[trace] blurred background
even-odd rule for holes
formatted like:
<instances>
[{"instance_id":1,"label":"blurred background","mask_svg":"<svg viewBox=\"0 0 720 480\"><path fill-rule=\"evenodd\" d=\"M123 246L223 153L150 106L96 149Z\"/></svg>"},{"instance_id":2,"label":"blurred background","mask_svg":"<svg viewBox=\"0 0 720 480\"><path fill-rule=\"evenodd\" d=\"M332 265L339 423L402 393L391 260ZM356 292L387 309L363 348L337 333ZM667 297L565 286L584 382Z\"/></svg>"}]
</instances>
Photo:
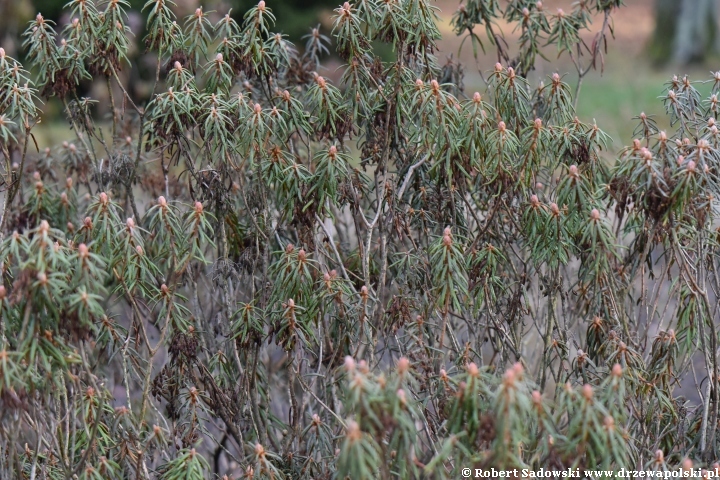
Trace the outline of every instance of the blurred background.
<instances>
[{"instance_id":1,"label":"blurred background","mask_svg":"<svg viewBox=\"0 0 720 480\"><path fill-rule=\"evenodd\" d=\"M663 113L662 95L665 83L674 75L689 74L692 80L710 80L712 71L720 70L720 38L719 27L720 0L625 0L626 5L613 15L614 39L608 42L604 64L584 78L577 109L578 116L585 121L597 120L599 126L613 137L615 151L630 142L635 124L632 118L642 112L656 116L660 127L667 127ZM487 53L480 52L477 64L468 41L460 51L462 38L456 37L450 26L450 18L459 5L458 0L437 0L439 26L443 37L436 55L441 65L451 59L464 65L466 94L483 90L483 83L478 69L487 72L496 62L493 47L486 43ZM277 18L276 31L283 32L302 50L305 35L314 27L319 26L321 32L329 36L332 26L333 9L337 7L341 0L266 0ZM61 26L71 21L62 10L68 0L0 0L0 44L10 56L23 60L21 36L28 22L38 11ZM122 73L130 90L140 97L149 94L156 59L144 54L142 42L145 20L141 9L147 0L130 0L131 8L128 24L134 32L133 67L124 69ZM214 11L213 22L228 12L240 22L244 13L257 0L175 0L177 17L181 20L202 5L205 12ZM46 102L42 128L38 131L41 148L65 140L70 134L60 114L60 105L52 99ZM566 80L574 89L576 82L575 68L567 56L557 57L557 52L551 49L545 53L550 62L540 61L530 79L533 84L555 71L567 75ZM323 75L337 80L340 75L341 60L330 57L325 59ZM104 81L82 86L89 96L102 101L105 94ZM554 12L556 8L572 9L572 0L545 0L545 8ZM507 41L512 46L516 36L512 29L500 23ZM588 44L602 23L600 18L594 20L594 30L584 35ZM389 58L390 51L378 51Z\"/></svg>"}]
</instances>

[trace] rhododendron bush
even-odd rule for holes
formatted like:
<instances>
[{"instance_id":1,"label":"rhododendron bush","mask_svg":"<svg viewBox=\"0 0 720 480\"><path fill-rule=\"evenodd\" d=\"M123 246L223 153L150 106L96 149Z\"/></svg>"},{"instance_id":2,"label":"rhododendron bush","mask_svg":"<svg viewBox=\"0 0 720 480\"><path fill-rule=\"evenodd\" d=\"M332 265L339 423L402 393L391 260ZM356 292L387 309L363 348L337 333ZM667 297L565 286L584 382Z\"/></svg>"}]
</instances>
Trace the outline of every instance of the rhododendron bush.
<instances>
[{"instance_id":1,"label":"rhododendron bush","mask_svg":"<svg viewBox=\"0 0 720 480\"><path fill-rule=\"evenodd\" d=\"M298 48L273 29L272 4L261 1L239 20L200 9L186 18L176 18L170 0L149 0L144 32L130 32L125 1L72 0L66 7L68 24L55 25L38 14L24 33L24 66L0 49L0 130L2 167L0 326L0 479L461 478L461 469L640 469L717 468L720 417L718 348L720 233L716 231L720 165L717 117L720 73L709 79L708 98L686 77L673 77L661 98L672 128L661 132L652 116L638 115L633 145L615 153L600 125L574 115L583 77L600 73L621 0L580 0L567 12L526 0L467 0L453 15L451 24L477 62L464 65L437 53L439 10L428 0L359 0L336 8L332 33L314 30ZM65 142L46 148L35 137L47 101L60 107L69 128ZM135 67L131 48L145 49L154 57L151 93L130 88L127 72ZM558 53L575 71L538 75L534 64ZM102 105L85 93L90 80L108 90ZM483 79L480 92L465 91L464 71ZM335 81L323 62L339 57L344 62ZM393 51L382 59L375 48ZM498 59L488 64L483 49Z\"/></svg>"}]
</instances>

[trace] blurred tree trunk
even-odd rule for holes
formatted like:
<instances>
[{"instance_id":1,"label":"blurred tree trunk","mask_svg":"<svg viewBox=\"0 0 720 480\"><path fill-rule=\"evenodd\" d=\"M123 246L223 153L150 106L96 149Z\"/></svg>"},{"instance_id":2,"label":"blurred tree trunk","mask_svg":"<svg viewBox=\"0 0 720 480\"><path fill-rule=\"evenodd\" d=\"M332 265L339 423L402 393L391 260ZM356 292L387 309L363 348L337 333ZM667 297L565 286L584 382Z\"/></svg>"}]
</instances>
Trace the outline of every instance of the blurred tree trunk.
<instances>
[{"instance_id":1,"label":"blurred tree trunk","mask_svg":"<svg viewBox=\"0 0 720 480\"><path fill-rule=\"evenodd\" d=\"M655 0L655 30L649 52L650 56L655 63L663 64L671 61L680 64L694 63L703 61L707 55L715 51L718 43L717 24L718 0Z\"/></svg>"}]
</instances>

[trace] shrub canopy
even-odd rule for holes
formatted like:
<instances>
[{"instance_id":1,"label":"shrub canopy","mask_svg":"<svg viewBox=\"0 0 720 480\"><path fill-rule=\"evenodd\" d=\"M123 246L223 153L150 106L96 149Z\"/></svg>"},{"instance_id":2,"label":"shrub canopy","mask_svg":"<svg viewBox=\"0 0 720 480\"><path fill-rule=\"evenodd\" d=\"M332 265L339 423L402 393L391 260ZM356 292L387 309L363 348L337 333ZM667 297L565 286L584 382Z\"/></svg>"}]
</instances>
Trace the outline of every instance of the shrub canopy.
<instances>
[{"instance_id":1,"label":"shrub canopy","mask_svg":"<svg viewBox=\"0 0 720 480\"><path fill-rule=\"evenodd\" d=\"M619 0L580 0L568 13L525 0L469 0L453 15L452 26L474 52L485 87L481 93L465 93L462 64L435 59L438 11L428 0L363 0L336 8L332 36L313 30L301 52L273 29L274 16L263 0L246 12L242 23L198 9L186 19L175 19L170 0L149 0L144 47L156 55L154 88L147 104L131 95L124 79L132 40L123 1L74 0L66 6L71 22L60 27L38 15L23 35L32 74L0 48L0 129L4 199L0 224L0 478L185 478L460 478L461 468L710 468L718 456L718 314L720 230L715 229L720 167L717 115L720 72L710 79L711 97L703 98L688 77L671 79L662 98L673 129L660 132L653 118L640 114L634 142L609 163L608 138L598 126L575 117L574 106L582 78L601 67ZM39 151L33 133L42 116L40 97L59 99L73 134L65 143ZM559 73L532 81L535 62L549 47L573 60L579 80L574 91ZM94 99L78 96L79 84L92 78L107 85L108 118ZM345 62L337 83L319 74L331 48ZM379 43L391 46L395 58L384 62L372 52ZM498 63L484 66L478 48L496 51ZM518 39L511 44L497 25L508 22ZM585 29L594 31L591 43L580 35Z\"/></svg>"}]
</instances>

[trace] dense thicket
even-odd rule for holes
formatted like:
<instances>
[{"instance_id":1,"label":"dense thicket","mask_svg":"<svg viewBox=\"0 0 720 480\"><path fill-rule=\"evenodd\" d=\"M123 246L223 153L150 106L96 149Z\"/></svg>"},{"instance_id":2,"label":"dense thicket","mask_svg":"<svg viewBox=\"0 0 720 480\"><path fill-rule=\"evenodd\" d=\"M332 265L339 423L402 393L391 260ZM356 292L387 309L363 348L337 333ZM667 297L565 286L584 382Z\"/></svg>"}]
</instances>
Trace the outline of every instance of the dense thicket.
<instances>
[{"instance_id":1,"label":"dense thicket","mask_svg":"<svg viewBox=\"0 0 720 480\"><path fill-rule=\"evenodd\" d=\"M152 100L144 106L129 95L119 73L127 68L126 3L73 0L67 7L72 22L58 28L38 14L24 35L32 75L0 49L0 130L3 183L0 307L0 478L460 478L461 468L709 468L718 457L718 312L720 231L715 229L720 166L717 118L720 72L710 79L712 96L703 99L688 78L672 78L662 99L674 128L660 132L653 118L640 114L633 144L609 163L602 129L575 116L572 90L559 73L538 82L527 79L547 43L574 62L579 79L600 66L619 0L580 0L568 13L525 0L469 0L453 15L453 26L469 47L497 52L497 65L477 65L487 87L480 93L465 93L461 64L436 60L437 12L428 0L363 0L336 9L333 44L345 64L337 86L320 74L329 39L315 31L301 54L273 29L271 7L261 0L238 24L229 15L212 25L202 8L186 19L175 19L170 0L149 0L146 48L158 56ZM33 131L42 117L40 97L60 99L72 131L66 143L38 151ZM78 83L92 77L107 84L111 116L98 117L96 101L76 94ZM392 46L396 58L384 63L372 51L378 42ZM520 39L511 46L499 29L502 18ZM579 35L599 18L592 42Z\"/></svg>"}]
</instances>

